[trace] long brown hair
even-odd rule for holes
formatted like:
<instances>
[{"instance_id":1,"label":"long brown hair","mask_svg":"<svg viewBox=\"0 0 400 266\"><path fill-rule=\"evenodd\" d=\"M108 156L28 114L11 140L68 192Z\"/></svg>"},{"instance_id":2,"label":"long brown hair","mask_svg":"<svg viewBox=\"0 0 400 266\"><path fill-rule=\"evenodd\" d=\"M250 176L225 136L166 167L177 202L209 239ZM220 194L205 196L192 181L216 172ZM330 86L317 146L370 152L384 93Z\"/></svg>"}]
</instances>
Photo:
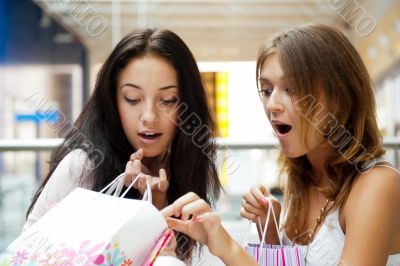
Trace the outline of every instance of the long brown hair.
<instances>
[{"instance_id":1,"label":"long brown hair","mask_svg":"<svg viewBox=\"0 0 400 266\"><path fill-rule=\"evenodd\" d=\"M166 168L170 184L167 193L167 199L170 204L181 196L192 191L211 204L215 203L219 196L221 187L218 177L215 163L216 159L216 147L214 139L215 125L207 101L206 92L194 57L189 49L182 39L170 30L150 28L132 32L122 39L107 58L98 75L93 94L74 124L74 128L66 135L64 143L53 151L50 163L50 170L35 195L27 213L31 212L44 187L63 158L73 149L82 149L87 153L89 160L85 165L85 169L94 167L90 165L96 165L85 178L89 178L93 186L93 190L99 191L103 188L117 176L125 171L125 165L136 150L129 142L123 130L117 109L116 98L116 84L118 75L132 59L151 53L167 60L175 69L178 75L180 101L179 108L179 123L177 127L177 133L171 144L171 149ZM196 242L188 237L178 233L177 238L178 245L176 250L179 257L185 259L189 258ZM139 197L139 192L133 188L135 196ZM200 129L195 128L193 122L198 123ZM93 146L97 152L93 153Z\"/></svg>"},{"instance_id":2,"label":"long brown hair","mask_svg":"<svg viewBox=\"0 0 400 266\"><path fill-rule=\"evenodd\" d=\"M381 157L384 153L381 136L377 126L375 110L375 101L371 79L361 58L356 50L350 42L340 31L328 26L323 25L307 24L292 29L276 36L266 42L260 49L257 61L256 74L258 81L263 64L266 58L273 53L277 53L283 72L295 86L292 99L301 114L302 136L305 144L313 127L320 131L327 140L327 148L331 151L324 166L332 186L318 190L328 198L334 200L334 204L329 208L328 212L342 205L346 200L354 182L361 172L364 164L372 159ZM285 176L285 208L288 213L284 228L292 233L295 228L305 229L306 223L305 217L299 214L304 211L308 213L308 190L313 183L312 178L313 174L311 165L306 155L296 158L288 158L281 153L280 161L282 165L281 174ZM328 99L327 104L321 109L319 102L323 94Z\"/></svg>"}]
</instances>

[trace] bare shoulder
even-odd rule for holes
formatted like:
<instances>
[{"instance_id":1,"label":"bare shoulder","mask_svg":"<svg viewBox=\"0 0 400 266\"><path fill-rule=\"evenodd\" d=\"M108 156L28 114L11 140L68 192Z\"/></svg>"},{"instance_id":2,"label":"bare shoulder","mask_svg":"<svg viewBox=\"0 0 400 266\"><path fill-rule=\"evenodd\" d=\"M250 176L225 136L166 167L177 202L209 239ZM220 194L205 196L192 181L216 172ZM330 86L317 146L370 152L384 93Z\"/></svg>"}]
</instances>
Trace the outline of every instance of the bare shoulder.
<instances>
[{"instance_id":1,"label":"bare shoulder","mask_svg":"<svg viewBox=\"0 0 400 266\"><path fill-rule=\"evenodd\" d=\"M384 166L376 166L364 173L360 174L360 175L353 185L349 195L349 200L365 195L372 199L376 200L383 199L396 199L396 198L400 199L400 174L392 168Z\"/></svg>"},{"instance_id":2,"label":"bare shoulder","mask_svg":"<svg viewBox=\"0 0 400 266\"><path fill-rule=\"evenodd\" d=\"M395 223L400 223L400 174L388 167L380 166L376 166L366 172L361 174L354 183L349 194L342 211L345 220L346 228L350 219L355 218L368 217L380 220L391 217L391 220Z\"/></svg>"},{"instance_id":3,"label":"bare shoulder","mask_svg":"<svg viewBox=\"0 0 400 266\"><path fill-rule=\"evenodd\" d=\"M384 265L387 260L389 254L395 254L400 253L400 175L394 170L387 167L375 166L375 167L359 176L353 185L347 199L341 211L345 233L345 243L342 256L342 260L352 265Z\"/></svg>"}]
</instances>

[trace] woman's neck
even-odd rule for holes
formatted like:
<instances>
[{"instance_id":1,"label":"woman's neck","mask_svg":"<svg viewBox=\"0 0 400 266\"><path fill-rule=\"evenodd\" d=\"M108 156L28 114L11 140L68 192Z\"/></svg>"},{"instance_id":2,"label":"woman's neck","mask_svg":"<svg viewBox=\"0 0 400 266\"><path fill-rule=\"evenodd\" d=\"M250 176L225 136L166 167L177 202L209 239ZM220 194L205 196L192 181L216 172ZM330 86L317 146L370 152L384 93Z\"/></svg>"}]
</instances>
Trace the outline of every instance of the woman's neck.
<instances>
[{"instance_id":1,"label":"woman's neck","mask_svg":"<svg viewBox=\"0 0 400 266\"><path fill-rule=\"evenodd\" d=\"M326 172L325 168L325 164L328 157L330 153L328 149L322 147L320 148L308 153L307 157L313 169L314 174L313 178L313 182L315 186L320 187L324 187L329 185L329 178Z\"/></svg>"}]
</instances>

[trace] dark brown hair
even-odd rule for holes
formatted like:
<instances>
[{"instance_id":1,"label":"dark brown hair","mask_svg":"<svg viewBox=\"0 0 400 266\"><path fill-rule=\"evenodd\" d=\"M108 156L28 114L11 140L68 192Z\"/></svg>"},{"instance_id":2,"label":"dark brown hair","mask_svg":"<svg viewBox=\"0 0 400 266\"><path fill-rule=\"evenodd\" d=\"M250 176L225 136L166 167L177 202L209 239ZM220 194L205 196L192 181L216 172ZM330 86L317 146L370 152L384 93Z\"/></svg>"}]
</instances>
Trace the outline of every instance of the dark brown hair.
<instances>
[{"instance_id":1,"label":"dark brown hair","mask_svg":"<svg viewBox=\"0 0 400 266\"><path fill-rule=\"evenodd\" d=\"M216 150L214 140L214 123L207 102L207 98L198 67L192 54L181 38L169 30L155 29L147 29L142 31L136 31L129 34L120 41L106 60L99 72L93 94L75 123L74 128L66 135L64 143L52 152L50 170L34 197L27 214L29 214L47 182L62 159L73 149L83 149L87 154L91 163L96 165L87 178L91 179L94 190L98 191L103 188L119 174L123 172L131 154L135 152L124 133L118 113L116 99L116 85L118 75L132 59L148 54L157 55L168 61L175 69L178 76L180 105L177 129L177 133L171 144L171 150L167 163L167 172L170 184L167 194L169 204L188 192L193 191L212 205L219 196L221 187L217 174L215 163ZM186 241L178 241L177 254L183 259L188 259L195 244L189 237L185 237ZM200 134L194 131L192 117L197 118L195 122L205 126ZM196 141L197 135L201 135L201 141ZM178 232L177 239L183 239ZM187 129L193 129L190 133Z\"/></svg>"}]
</instances>

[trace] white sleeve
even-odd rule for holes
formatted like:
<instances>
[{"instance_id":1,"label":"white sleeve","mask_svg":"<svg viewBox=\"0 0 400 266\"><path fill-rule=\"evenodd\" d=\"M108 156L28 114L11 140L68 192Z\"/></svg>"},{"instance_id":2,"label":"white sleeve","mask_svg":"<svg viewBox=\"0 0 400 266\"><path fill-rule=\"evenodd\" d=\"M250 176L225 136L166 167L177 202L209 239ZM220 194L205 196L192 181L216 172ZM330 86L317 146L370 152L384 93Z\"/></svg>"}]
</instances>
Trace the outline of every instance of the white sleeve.
<instances>
[{"instance_id":1,"label":"white sleeve","mask_svg":"<svg viewBox=\"0 0 400 266\"><path fill-rule=\"evenodd\" d=\"M73 190L79 186L84 188L91 189L92 186L88 180L81 181L81 176L84 180L84 176L87 172L84 167L87 160L87 153L80 149L76 149L67 154L62 160L54 171L37 200L32 210L27 219L22 231L26 230L31 226L60 201Z\"/></svg>"},{"instance_id":2,"label":"white sleeve","mask_svg":"<svg viewBox=\"0 0 400 266\"><path fill-rule=\"evenodd\" d=\"M182 261L175 257L171 256L158 256L155 261L153 265L154 266L186 266L186 264Z\"/></svg>"}]
</instances>

